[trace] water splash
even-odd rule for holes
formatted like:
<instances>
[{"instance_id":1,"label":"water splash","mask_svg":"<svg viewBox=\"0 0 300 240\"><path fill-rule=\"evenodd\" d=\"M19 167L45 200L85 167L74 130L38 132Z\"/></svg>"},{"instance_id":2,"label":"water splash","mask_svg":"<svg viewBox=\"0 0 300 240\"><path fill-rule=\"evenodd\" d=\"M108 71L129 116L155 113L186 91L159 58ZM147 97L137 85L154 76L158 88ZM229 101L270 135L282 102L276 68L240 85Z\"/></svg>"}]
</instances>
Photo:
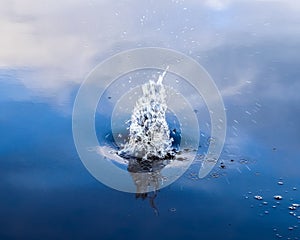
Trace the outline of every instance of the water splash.
<instances>
[{"instance_id":1,"label":"water splash","mask_svg":"<svg viewBox=\"0 0 300 240\"><path fill-rule=\"evenodd\" d=\"M156 82L152 80L142 86L143 95L137 101L130 119L129 136L129 141L124 145L123 149L119 151L119 155L126 157L132 157L145 160L152 160L169 158L175 155L175 152L172 147L173 140L170 136L170 131L166 119L167 104L166 103L166 92L162 82L167 72L168 68L161 74Z\"/></svg>"}]
</instances>

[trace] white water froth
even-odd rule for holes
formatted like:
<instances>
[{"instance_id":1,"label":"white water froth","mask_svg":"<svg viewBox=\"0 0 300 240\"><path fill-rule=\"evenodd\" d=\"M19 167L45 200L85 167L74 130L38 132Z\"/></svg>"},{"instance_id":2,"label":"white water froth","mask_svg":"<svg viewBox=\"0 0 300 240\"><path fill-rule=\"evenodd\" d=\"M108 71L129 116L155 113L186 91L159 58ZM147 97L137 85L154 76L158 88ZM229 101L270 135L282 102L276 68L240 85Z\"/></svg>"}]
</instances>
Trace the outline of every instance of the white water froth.
<instances>
[{"instance_id":1,"label":"white water froth","mask_svg":"<svg viewBox=\"0 0 300 240\"><path fill-rule=\"evenodd\" d=\"M152 160L155 159L162 159L173 156L175 154L172 148L172 138L170 138L170 133L166 118L167 105L166 102L166 92L162 82L167 72L168 68L158 78L157 82L151 80L142 86L143 95L137 101L130 119L129 136L129 141L125 144L123 149L118 154L142 159Z\"/></svg>"}]
</instances>

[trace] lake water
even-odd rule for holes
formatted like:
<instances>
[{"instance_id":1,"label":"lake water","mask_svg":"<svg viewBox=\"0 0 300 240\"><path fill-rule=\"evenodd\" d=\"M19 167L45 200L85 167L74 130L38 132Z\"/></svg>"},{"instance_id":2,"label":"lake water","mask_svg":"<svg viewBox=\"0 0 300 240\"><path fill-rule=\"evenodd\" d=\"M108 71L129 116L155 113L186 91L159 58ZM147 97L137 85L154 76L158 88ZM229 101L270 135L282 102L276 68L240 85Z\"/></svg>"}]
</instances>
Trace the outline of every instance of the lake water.
<instances>
[{"instance_id":1,"label":"lake water","mask_svg":"<svg viewBox=\"0 0 300 240\"><path fill-rule=\"evenodd\" d=\"M0 0L0 134L0 239L215 239L300 239L300 233L300 162L299 155L300 137L300 67L300 4L294 1L202 1L168 1L161 3L153 1L112 2L108 1L48 1L37 3L30 0L19 2ZM177 181L155 193L141 194L124 193L110 188L97 181L87 170L82 163L75 148L72 131L72 109L80 85L92 68L101 61L121 51L139 47L162 47L177 50L193 58L203 66L213 78L223 98L227 119L227 135L223 151L217 164L207 177L201 179L197 177L203 155L198 155L194 163ZM207 111L204 105L199 103L196 114L200 122L201 135L199 153L205 153L209 140L209 123ZM99 109L96 115L96 131L100 134L110 128L109 116L103 115ZM107 113L115 99L106 98ZM191 94L190 98L196 105L199 99L193 99ZM182 90L187 97L190 90Z\"/></svg>"}]
</instances>

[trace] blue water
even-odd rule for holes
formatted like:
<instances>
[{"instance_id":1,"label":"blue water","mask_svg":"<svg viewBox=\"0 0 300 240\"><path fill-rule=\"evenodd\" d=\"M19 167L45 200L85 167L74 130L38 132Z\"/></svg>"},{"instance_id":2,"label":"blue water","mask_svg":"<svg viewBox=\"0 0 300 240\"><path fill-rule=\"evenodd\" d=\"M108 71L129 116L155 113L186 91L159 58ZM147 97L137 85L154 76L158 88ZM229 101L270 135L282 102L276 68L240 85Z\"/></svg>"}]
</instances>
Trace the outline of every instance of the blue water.
<instances>
[{"instance_id":1,"label":"blue water","mask_svg":"<svg viewBox=\"0 0 300 240\"><path fill-rule=\"evenodd\" d=\"M270 136L276 133L279 137L266 141L250 132L241 144L246 146L238 151L227 145L229 153L224 152L220 161L225 163L226 169L216 166L211 176L201 180L195 178L199 165L195 164L176 182L170 186L159 191L154 201L159 213L157 217L149 199L135 199L135 195L115 191L104 186L92 177L83 166L77 154L73 143L71 127L71 114L63 113L49 104L35 101L2 101L0 109L1 121L1 185L1 239L51 239L55 238L64 239L69 238L80 239L85 237L105 239L120 238L138 239L143 238L147 239L171 237L175 239L186 237L193 239L201 237L205 239L251 239L256 238L271 239L275 236L274 227L282 236L298 236L300 229L288 230L290 226L299 225L299 220L289 214L288 204L300 201L299 192L300 188L299 181L296 143L282 136L292 129L288 127L266 133ZM284 198L274 210L272 206L277 204L272 197L280 193ZM260 206L263 202L253 199L256 194L262 195L269 204ZM276 184L282 176L284 185ZM240 160L247 159L247 164ZM289 122L296 121L296 117ZM293 190L295 186L298 190Z\"/></svg>"},{"instance_id":2,"label":"blue water","mask_svg":"<svg viewBox=\"0 0 300 240\"><path fill-rule=\"evenodd\" d=\"M4 43L0 42L8 51L0 54L0 239L198 239L277 239L279 235L284 239L300 239L300 209L290 210L291 203L300 203L300 168L299 149L300 145L299 64L300 60L299 29L300 17L298 4L290 1L244 3L236 2L214 4L212 0L204 3L174 1L163 3L133 1L132 6L122 3L89 3L78 1L77 5L60 4L49 4L49 10L40 4L33 7L11 7L12 12L0 13L0 17L17 25L7 25L5 36L11 36L11 40ZM144 198L110 189L91 176L81 162L74 145L72 134L72 108L77 91L87 73L101 60L119 51L142 46L168 47L188 54L202 64L212 76L221 92L225 103L227 118L227 136L223 152L218 163L209 176L203 179L198 179L199 162L195 162L179 180L169 186L158 191L156 197L151 193ZM96 117L97 131L108 130L109 116L102 115ZM206 148L208 134L201 137L201 148ZM199 120L204 109L196 109ZM284 198L278 201L274 199L273 195L280 195ZM15 51L13 43L19 41L19 49ZM140 13L127 15L126 9ZM143 25L140 21L143 15L148 15ZM10 15L19 17L17 21L11 20ZM255 195L263 196L262 200L254 199ZM23 32L18 28L19 24L24 24ZM34 28L36 32L30 32L26 26ZM38 55L36 48L46 55Z\"/></svg>"}]
</instances>

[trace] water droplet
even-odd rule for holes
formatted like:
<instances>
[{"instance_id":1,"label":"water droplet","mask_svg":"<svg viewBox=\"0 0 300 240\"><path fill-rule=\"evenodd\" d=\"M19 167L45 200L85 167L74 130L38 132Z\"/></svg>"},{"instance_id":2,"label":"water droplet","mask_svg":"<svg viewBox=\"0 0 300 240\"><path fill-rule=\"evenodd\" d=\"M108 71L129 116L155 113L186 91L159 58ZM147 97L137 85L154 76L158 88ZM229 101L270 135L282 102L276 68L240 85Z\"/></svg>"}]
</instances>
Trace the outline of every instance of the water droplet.
<instances>
[{"instance_id":1,"label":"water droplet","mask_svg":"<svg viewBox=\"0 0 300 240\"><path fill-rule=\"evenodd\" d=\"M283 197L280 195L275 195L274 198L276 200L282 200Z\"/></svg>"},{"instance_id":2,"label":"water droplet","mask_svg":"<svg viewBox=\"0 0 300 240\"><path fill-rule=\"evenodd\" d=\"M254 198L258 200L262 200L263 198L263 197L259 195L255 195Z\"/></svg>"},{"instance_id":3,"label":"water droplet","mask_svg":"<svg viewBox=\"0 0 300 240\"><path fill-rule=\"evenodd\" d=\"M261 107L262 105L256 102L255 104L257 107Z\"/></svg>"},{"instance_id":4,"label":"water droplet","mask_svg":"<svg viewBox=\"0 0 300 240\"><path fill-rule=\"evenodd\" d=\"M170 208L169 211L172 212L176 212L178 210L175 208Z\"/></svg>"},{"instance_id":5,"label":"water droplet","mask_svg":"<svg viewBox=\"0 0 300 240\"><path fill-rule=\"evenodd\" d=\"M243 164L247 164L248 162L248 160L246 159L240 159L240 163Z\"/></svg>"}]
</instances>

